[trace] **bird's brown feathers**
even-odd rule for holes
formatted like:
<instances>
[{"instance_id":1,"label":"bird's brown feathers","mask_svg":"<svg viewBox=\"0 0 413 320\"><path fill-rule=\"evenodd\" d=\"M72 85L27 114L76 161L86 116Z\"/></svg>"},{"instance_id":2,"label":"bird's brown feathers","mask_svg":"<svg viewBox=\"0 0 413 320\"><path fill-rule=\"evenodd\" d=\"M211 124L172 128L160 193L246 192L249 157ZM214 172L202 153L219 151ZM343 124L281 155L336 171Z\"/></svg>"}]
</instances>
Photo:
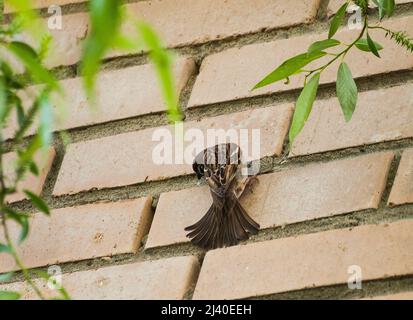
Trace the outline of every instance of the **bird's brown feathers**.
<instances>
[{"instance_id":1,"label":"bird's brown feathers","mask_svg":"<svg viewBox=\"0 0 413 320\"><path fill-rule=\"evenodd\" d=\"M187 236L191 238L191 242L205 249L210 249L228 246L235 245L240 241L248 239L250 234L255 234L259 231L259 226L248 214L239 202L239 198L247 183L241 176L240 172L241 152L237 144L227 143L229 144L219 144L215 146L204 150L194 160L193 168L199 178L204 176L206 181L209 186L213 202L206 214L196 223L186 228L185 231L190 231Z\"/></svg>"}]
</instances>

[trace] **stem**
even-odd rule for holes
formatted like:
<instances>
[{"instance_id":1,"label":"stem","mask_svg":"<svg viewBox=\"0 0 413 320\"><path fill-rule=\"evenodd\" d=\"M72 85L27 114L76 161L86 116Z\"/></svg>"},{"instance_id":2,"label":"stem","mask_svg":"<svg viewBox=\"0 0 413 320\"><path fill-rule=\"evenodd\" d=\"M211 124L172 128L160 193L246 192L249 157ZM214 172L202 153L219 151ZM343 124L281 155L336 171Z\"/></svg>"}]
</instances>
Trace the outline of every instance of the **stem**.
<instances>
[{"instance_id":1,"label":"stem","mask_svg":"<svg viewBox=\"0 0 413 320\"><path fill-rule=\"evenodd\" d=\"M8 227L6 221L6 216L3 209L5 206L5 198L7 193L6 185L4 180L3 163L3 141L2 136L0 131L0 185L1 189L0 206L0 215L1 223L4 234L5 239L9 248L10 248L11 254L15 261L15 262L21 270L25 279L30 286L35 292L40 299L44 300L45 298L40 290L33 281L30 275L28 269L24 265L22 261L18 255L10 235Z\"/></svg>"},{"instance_id":2,"label":"stem","mask_svg":"<svg viewBox=\"0 0 413 320\"><path fill-rule=\"evenodd\" d=\"M344 59L346 55L350 50L363 36L365 32L368 27L368 19L367 15L365 16L364 17L364 22L363 27L360 33L357 38L342 51L340 53L336 54L334 58L324 65L318 68L309 71L308 75L307 73L305 80L306 79L312 74L318 71L321 73L322 72L333 63L340 58Z\"/></svg>"},{"instance_id":3,"label":"stem","mask_svg":"<svg viewBox=\"0 0 413 320\"><path fill-rule=\"evenodd\" d=\"M44 296L40 290L33 281L27 269L24 265L17 253L15 249L14 245L10 237L5 215L3 211L1 211L1 215L2 225L5 237L7 244L10 248L11 254L19 268L21 269L24 277L30 286L35 292L40 299L45 300Z\"/></svg>"},{"instance_id":4,"label":"stem","mask_svg":"<svg viewBox=\"0 0 413 320\"><path fill-rule=\"evenodd\" d=\"M381 26L368 26L369 29L379 29L383 30L387 32L392 32L391 30Z\"/></svg>"}]
</instances>

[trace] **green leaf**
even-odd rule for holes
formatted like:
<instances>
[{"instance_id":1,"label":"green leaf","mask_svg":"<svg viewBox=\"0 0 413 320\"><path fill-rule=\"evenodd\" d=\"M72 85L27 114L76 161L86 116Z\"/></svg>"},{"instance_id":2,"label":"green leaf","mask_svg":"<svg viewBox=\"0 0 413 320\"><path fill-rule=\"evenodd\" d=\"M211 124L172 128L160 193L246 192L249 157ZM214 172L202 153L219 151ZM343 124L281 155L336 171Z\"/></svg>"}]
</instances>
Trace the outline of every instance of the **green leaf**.
<instances>
[{"instance_id":1,"label":"green leaf","mask_svg":"<svg viewBox=\"0 0 413 320\"><path fill-rule=\"evenodd\" d=\"M21 228L22 228L19 235L18 244L21 244L27 237L29 233L29 218L26 216L21 216Z\"/></svg>"},{"instance_id":2,"label":"green leaf","mask_svg":"<svg viewBox=\"0 0 413 320\"><path fill-rule=\"evenodd\" d=\"M113 34L117 34L116 30L119 28L121 20L121 10L122 0L112 0L108 1L96 0L92 0L89 5L90 9L90 13L92 28L91 32L95 34L93 35L102 43L110 44L112 41L111 37Z\"/></svg>"},{"instance_id":3,"label":"green leaf","mask_svg":"<svg viewBox=\"0 0 413 320\"><path fill-rule=\"evenodd\" d=\"M35 81L39 82L44 83L55 89L59 88L58 82L54 76L46 69L42 66L39 58L35 50L31 47L25 43L17 41L12 41L14 42L9 43L8 48L22 62L31 75Z\"/></svg>"},{"instance_id":4,"label":"green leaf","mask_svg":"<svg viewBox=\"0 0 413 320\"><path fill-rule=\"evenodd\" d=\"M324 40L315 42L310 46L308 50L308 54L310 54L316 51L322 51L325 49L336 46L340 44L340 41L339 41L335 39L328 39Z\"/></svg>"},{"instance_id":5,"label":"green leaf","mask_svg":"<svg viewBox=\"0 0 413 320\"><path fill-rule=\"evenodd\" d=\"M386 0L382 1L384 2L385 11L388 17L391 17L393 15L395 6L395 0Z\"/></svg>"},{"instance_id":6,"label":"green leaf","mask_svg":"<svg viewBox=\"0 0 413 320\"><path fill-rule=\"evenodd\" d=\"M11 248L7 245L0 243L0 253L11 253Z\"/></svg>"},{"instance_id":7,"label":"green leaf","mask_svg":"<svg viewBox=\"0 0 413 320\"><path fill-rule=\"evenodd\" d=\"M356 47L360 50L368 52L371 52L370 48L368 44L367 39L359 39L355 44ZM383 48L379 43L375 42L374 41L375 48L379 51L383 49Z\"/></svg>"},{"instance_id":8,"label":"green leaf","mask_svg":"<svg viewBox=\"0 0 413 320\"><path fill-rule=\"evenodd\" d=\"M17 119L19 127L20 128L22 128L24 126L25 120L25 116L23 107L21 103L16 103L15 105L16 107Z\"/></svg>"},{"instance_id":9,"label":"green leaf","mask_svg":"<svg viewBox=\"0 0 413 320\"><path fill-rule=\"evenodd\" d=\"M41 106L41 101L45 95L48 95L50 91L48 88L44 88L41 93L38 94L31 107L27 110L25 120L23 125L18 131L15 135L15 139L16 141L20 141L24 136L27 131L32 125L39 110ZM21 105L22 103L21 99L17 96L15 96L15 103ZM38 137L39 143L41 146L41 137Z\"/></svg>"},{"instance_id":10,"label":"green leaf","mask_svg":"<svg viewBox=\"0 0 413 320\"><path fill-rule=\"evenodd\" d=\"M21 295L19 293L10 291L0 291L0 300L16 300L20 299Z\"/></svg>"},{"instance_id":11,"label":"green leaf","mask_svg":"<svg viewBox=\"0 0 413 320\"><path fill-rule=\"evenodd\" d=\"M374 42L371 38L368 32L367 35L367 43L369 47L369 48L374 55L380 58L380 56Z\"/></svg>"},{"instance_id":12,"label":"green leaf","mask_svg":"<svg viewBox=\"0 0 413 320\"><path fill-rule=\"evenodd\" d=\"M38 59L38 57L37 53L34 48L33 48L26 43L18 41L14 41L10 43L10 47L15 48L16 48L23 53L24 51L26 56L31 58L32 59Z\"/></svg>"},{"instance_id":13,"label":"green leaf","mask_svg":"<svg viewBox=\"0 0 413 320\"><path fill-rule=\"evenodd\" d=\"M329 39L333 37L337 31L340 26L343 22L346 12L347 8L349 4L347 1L345 4L341 6L335 15L331 22L328 37Z\"/></svg>"},{"instance_id":14,"label":"green leaf","mask_svg":"<svg viewBox=\"0 0 413 320\"><path fill-rule=\"evenodd\" d=\"M39 103L40 109L40 113L39 134L41 141L42 146L45 147L49 146L51 144L53 128L53 121L54 119L53 114L53 110L52 105L46 95L43 95L40 99Z\"/></svg>"},{"instance_id":15,"label":"green leaf","mask_svg":"<svg viewBox=\"0 0 413 320\"><path fill-rule=\"evenodd\" d=\"M253 90L273 83L281 80L285 79L294 74L299 70L311 62L322 57L326 55L326 53L322 51L316 51L310 54L305 53L301 54L289 59L284 62L276 69L269 74L263 79L258 83L254 86Z\"/></svg>"},{"instance_id":16,"label":"green leaf","mask_svg":"<svg viewBox=\"0 0 413 320\"><path fill-rule=\"evenodd\" d=\"M49 34L47 34L43 36L41 40L38 52L38 57L40 61L44 61L50 49L51 44L53 39L51 35Z\"/></svg>"},{"instance_id":17,"label":"green leaf","mask_svg":"<svg viewBox=\"0 0 413 320\"><path fill-rule=\"evenodd\" d=\"M10 111L10 110L7 105L7 100L6 91L7 93L6 86L6 82L4 77L0 77L0 124L2 124Z\"/></svg>"},{"instance_id":18,"label":"green leaf","mask_svg":"<svg viewBox=\"0 0 413 320\"><path fill-rule=\"evenodd\" d=\"M393 15L395 7L395 0L373 0L374 4L375 3L379 10L379 17L381 21L386 15L389 17L391 17Z\"/></svg>"},{"instance_id":19,"label":"green leaf","mask_svg":"<svg viewBox=\"0 0 413 320\"><path fill-rule=\"evenodd\" d=\"M50 215L50 211L48 207L48 206L44 200L35 194L30 191L26 190L24 190L24 192L30 200L35 206L36 208L47 215Z\"/></svg>"},{"instance_id":20,"label":"green leaf","mask_svg":"<svg viewBox=\"0 0 413 320\"><path fill-rule=\"evenodd\" d=\"M81 72L83 76L83 81L86 92L93 104L94 101L94 86L96 81L96 77L101 65L101 59L104 57L106 52L111 48L113 43L118 38L112 36L118 34L120 27L122 14L121 10L122 0L101 1L97 0L93 0L89 2L91 23L91 31L84 44L81 67Z\"/></svg>"},{"instance_id":21,"label":"green leaf","mask_svg":"<svg viewBox=\"0 0 413 320\"><path fill-rule=\"evenodd\" d=\"M19 153L18 167L18 171L25 169L28 164L33 160L34 155L41 147L41 139L38 134L31 139L29 144L24 151L20 155Z\"/></svg>"},{"instance_id":22,"label":"green leaf","mask_svg":"<svg viewBox=\"0 0 413 320\"><path fill-rule=\"evenodd\" d=\"M20 244L26 239L29 232L29 217L26 213L17 212L14 210L10 208L7 207L4 209L7 215L7 217L17 222L21 227L20 235L19 236L18 243Z\"/></svg>"},{"instance_id":23,"label":"green leaf","mask_svg":"<svg viewBox=\"0 0 413 320\"><path fill-rule=\"evenodd\" d=\"M162 95L167 107L167 111L169 119L172 123L183 119L183 115L180 109L175 88L174 77L172 71L172 56L164 47L161 41L150 25L141 22L137 24L137 29L140 35L146 50L148 50L150 59L154 66L161 86Z\"/></svg>"},{"instance_id":24,"label":"green leaf","mask_svg":"<svg viewBox=\"0 0 413 320\"><path fill-rule=\"evenodd\" d=\"M320 78L320 73L316 73L311 79L304 87L298 99L297 100L294 114L292 123L289 134L290 144L291 145L296 137L302 129L312 109L313 104L316 97Z\"/></svg>"},{"instance_id":25,"label":"green leaf","mask_svg":"<svg viewBox=\"0 0 413 320\"><path fill-rule=\"evenodd\" d=\"M346 121L350 121L351 119L357 103L358 93L357 87L355 81L354 81L350 70L346 63L342 62L339 67L336 85L336 89L338 98Z\"/></svg>"},{"instance_id":26,"label":"green leaf","mask_svg":"<svg viewBox=\"0 0 413 320\"><path fill-rule=\"evenodd\" d=\"M58 300L71 300L70 296L66 290L63 286L64 285L60 285L57 289L61 296L53 298L53 299ZM31 271L47 282L49 282L49 280L53 276L41 270L37 269L32 269Z\"/></svg>"},{"instance_id":27,"label":"green leaf","mask_svg":"<svg viewBox=\"0 0 413 320\"><path fill-rule=\"evenodd\" d=\"M32 161L31 163L30 161L29 168L30 172L34 175L37 176L39 175L39 171L38 167L34 161Z\"/></svg>"},{"instance_id":28,"label":"green leaf","mask_svg":"<svg viewBox=\"0 0 413 320\"><path fill-rule=\"evenodd\" d=\"M385 14L385 9L381 4L379 7L379 19L382 20L384 18ZM381 2L382 4L382 1Z\"/></svg>"},{"instance_id":29,"label":"green leaf","mask_svg":"<svg viewBox=\"0 0 413 320\"><path fill-rule=\"evenodd\" d=\"M20 219L21 221L20 215L22 215L18 213L18 212L11 208L7 207L6 207L3 209L7 216L7 218L9 218L15 221L20 224Z\"/></svg>"},{"instance_id":30,"label":"green leaf","mask_svg":"<svg viewBox=\"0 0 413 320\"><path fill-rule=\"evenodd\" d=\"M3 282L9 280L14 274L14 272L10 272L6 273L0 274L0 282Z\"/></svg>"},{"instance_id":31,"label":"green leaf","mask_svg":"<svg viewBox=\"0 0 413 320\"><path fill-rule=\"evenodd\" d=\"M47 31L45 27L44 23L35 10L33 10L32 1L30 0L7 0L7 4L12 8L13 8L16 13L18 19L14 18L12 21L18 20L18 23L26 30L32 34L35 38L35 40L40 40L44 33Z\"/></svg>"}]
</instances>

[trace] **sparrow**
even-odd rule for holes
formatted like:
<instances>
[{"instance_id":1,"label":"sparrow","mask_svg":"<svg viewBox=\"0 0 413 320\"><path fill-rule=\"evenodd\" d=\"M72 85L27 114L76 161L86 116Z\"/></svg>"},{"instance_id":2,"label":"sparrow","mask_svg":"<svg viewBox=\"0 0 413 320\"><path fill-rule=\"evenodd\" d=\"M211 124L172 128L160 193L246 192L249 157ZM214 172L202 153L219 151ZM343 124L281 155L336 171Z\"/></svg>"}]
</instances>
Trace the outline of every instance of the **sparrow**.
<instances>
[{"instance_id":1,"label":"sparrow","mask_svg":"<svg viewBox=\"0 0 413 320\"><path fill-rule=\"evenodd\" d=\"M193 163L193 167L198 179L204 177L209 187L213 202L206 214L196 223L185 228L185 231L190 231L186 236L191 239L192 243L204 249L213 249L228 246L236 245L240 241L248 239L250 235L256 235L260 227L248 214L239 202L239 198L243 195L245 190L251 186L251 182L255 181L256 177L243 177L241 174L241 151L238 145L233 143L224 143L205 149L196 156Z\"/></svg>"}]
</instances>

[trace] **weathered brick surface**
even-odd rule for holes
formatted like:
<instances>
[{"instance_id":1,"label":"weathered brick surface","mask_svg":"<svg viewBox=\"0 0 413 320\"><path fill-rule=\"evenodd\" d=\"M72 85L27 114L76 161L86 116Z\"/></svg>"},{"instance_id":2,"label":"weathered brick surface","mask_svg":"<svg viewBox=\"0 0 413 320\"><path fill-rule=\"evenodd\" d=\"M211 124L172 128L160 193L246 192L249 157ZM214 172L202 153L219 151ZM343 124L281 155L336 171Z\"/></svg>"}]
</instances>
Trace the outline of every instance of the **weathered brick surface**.
<instances>
[{"instance_id":1,"label":"weathered brick surface","mask_svg":"<svg viewBox=\"0 0 413 320\"><path fill-rule=\"evenodd\" d=\"M58 263L126 253L136 252L140 244L140 240L147 232L152 218L151 205L151 197L110 203L100 203L53 210L50 217L37 213L30 220L30 232L28 238L18 249L20 255L26 267L30 268ZM0 253L0 273L15 269L14 261L9 255ZM15 224L10 222L11 233L13 238L18 239L20 228ZM3 230L0 230L0 239L3 243Z\"/></svg>"},{"instance_id":2,"label":"weathered brick surface","mask_svg":"<svg viewBox=\"0 0 413 320\"><path fill-rule=\"evenodd\" d=\"M80 12L80 13L67 14L62 16L62 29L49 29L50 33L53 37L53 41L48 55L45 60L45 65L49 68L65 65L72 65L76 63L80 60L82 49L82 41L86 36L88 30L89 20L87 13ZM30 40L30 36L26 35L22 37L25 38L36 47L38 47L38 42ZM46 27L47 25L47 19L45 19Z\"/></svg>"},{"instance_id":3,"label":"weathered brick surface","mask_svg":"<svg viewBox=\"0 0 413 320\"><path fill-rule=\"evenodd\" d=\"M128 9L139 17L150 23L160 34L162 38L168 46L177 46L200 43L263 30L287 27L310 22L315 18L320 0L309 0L305 1L297 0L284 1L262 0L229 0L225 1L213 0L194 1L190 0L166 0L156 1L145 1L127 5ZM130 27L126 27L126 30L135 30Z\"/></svg>"},{"instance_id":4,"label":"weathered brick surface","mask_svg":"<svg viewBox=\"0 0 413 320\"><path fill-rule=\"evenodd\" d=\"M34 159L38 167L40 175L36 176L30 172L27 172L23 179L19 183L17 187L17 192L6 197L6 201L10 203L22 200L27 198L23 190L27 189L28 190L38 195L42 194L41 193L48 174L50 170L55 156L55 152L54 148L49 148L47 151L43 152L40 151L36 154ZM14 183L15 175L15 168L17 157L16 153L6 153L3 159L4 165L4 169L6 180L6 185L10 185Z\"/></svg>"},{"instance_id":5,"label":"weathered brick surface","mask_svg":"<svg viewBox=\"0 0 413 320\"><path fill-rule=\"evenodd\" d=\"M246 194L242 202L248 212L259 222L262 229L330 216L370 208L377 208L385 185L388 171L393 154L389 153L367 155L350 159L334 161L322 164L313 164L298 168L259 176L259 182L250 194ZM147 242L146 248L168 245L188 241L184 228L194 223L204 215L211 204L211 198L207 187L199 187L161 194Z\"/></svg>"},{"instance_id":6,"label":"weathered brick surface","mask_svg":"<svg viewBox=\"0 0 413 320\"><path fill-rule=\"evenodd\" d=\"M152 154L159 142L152 140L153 132L161 130L171 133L174 138L173 128L167 127L148 129L69 145L53 192L55 195L70 194L95 188L104 188L128 185L146 181L157 180L192 173L192 167L193 155L188 164L155 164ZM286 104L277 106L208 118L199 122L193 121L185 124L185 130L197 128L205 134L207 129L261 129L261 135L260 155L263 157L281 153L283 143L289 124L292 112L292 104ZM196 142L186 142L186 146Z\"/></svg>"},{"instance_id":7,"label":"weathered brick surface","mask_svg":"<svg viewBox=\"0 0 413 320\"><path fill-rule=\"evenodd\" d=\"M188 291L195 289L194 299L233 299L267 295L313 288L318 294L326 286L341 285L344 289L351 275L348 268L355 265L361 268L363 281L377 280L383 284L397 278L408 279L413 276L413 220L407 211L391 207L413 203L413 148L405 147L413 137L413 84L410 80L402 84L397 77L407 78L413 67L413 55L385 36L382 30L370 30L371 37L383 46L380 60L371 54L354 49L345 56L354 77L369 83L368 90L359 93L358 105L351 122L345 123L337 98L330 97L323 86L307 123L290 150L292 161L277 161L276 170L259 175L259 182L240 202L264 230L246 244L207 252L201 267L197 257L177 245L188 242L184 228L200 219L212 203L210 192L206 185L185 189L176 184L179 180L148 183L193 173L191 164L196 153L189 154L185 148L196 145L198 151L219 141L205 141L207 129L222 130L217 134L240 134L240 129L248 129L249 140L253 129L260 129L260 142L250 142L248 146L260 144L261 153L254 159L282 155L294 107L293 96L275 97L278 93L292 91L298 94L304 79L301 75L255 91L251 90L254 85L288 58L305 51L312 42L327 38L327 28L322 32L323 23L316 22L317 14L327 14L329 19L345 0L296 0L148 0L128 2L124 5L129 12L153 26L166 46L183 52L184 56L177 57L173 70L179 96L191 78L195 81L185 108L205 107L189 111L182 136L170 126L153 128L113 135L118 130L101 132L98 138L92 137L91 126L108 122L119 127L127 119L149 114L160 116L166 111L152 64L129 66L118 59L128 53L110 49L105 57L112 58L117 70L104 70L97 78L97 109L90 110L80 77L60 79L66 96L61 100L54 101L55 109L65 106L67 111L57 115L56 131L82 128L81 137L66 147L63 161L54 165L55 149L50 149L43 159L37 158L41 171L39 179L29 173L16 193L6 199L9 203L25 199L23 188L53 198L58 207L49 218L39 212L30 216L30 232L26 241L17 247L24 264L30 268L59 264L63 267L63 285L74 299L188 299ZM46 12L49 5L74 5L78 10L64 11L62 30L49 29L54 37L54 45L45 67L71 66L72 71L79 67L83 42L90 29L86 0L33 0L34 8L43 8L42 23L57 22L48 19ZM151 197L113 202L95 202L95 190L118 188L104 191L108 199L122 187L143 183L137 189L160 195L154 216ZM380 149L393 149L394 141L401 140L401 159L394 182L387 179L395 151L374 151L355 156L343 149L379 143ZM385 27L413 34L412 0L395 0L408 10L382 22ZM413 299L411 288L389 288L385 291L369 291L368 299ZM338 229L336 216L341 215L353 219L360 212L371 215L370 221L349 229ZM21 290L24 299L37 299L34 293L23 281L0 286L0 290ZM334 37L350 44L359 32L344 25ZM322 73L321 84L335 84L338 62ZM10 256L2 253L0 257L0 273L18 269ZM11 63L19 73L24 66L0 46L0 58ZM11 179L15 154L6 154L3 163L7 179ZM63 263L105 259L105 266L85 263L68 271ZM170 163L158 163L155 154L167 156L169 150L162 150L162 144L173 144ZM11 139L17 127L15 117L3 130L2 138ZM277 230L286 226L289 231L306 229L290 237L278 238ZM128 35L136 34L135 26L126 17L123 31ZM16 38L38 47L39 43L26 32ZM20 229L13 221L8 221L12 237L17 239ZM55 296L43 281L35 280L47 297ZM161 248L155 256L149 257L142 249ZM382 203L385 186L391 189L387 205ZM136 254L136 261L120 260L122 254ZM312 69L332 58L328 56L305 68ZM378 210L392 216L392 222L383 221L383 215L373 213ZM244 111L235 109L231 102L241 99ZM182 138L185 152L182 156L176 148ZM27 96L21 92L25 106L30 104L30 91ZM327 231L316 230L319 224L328 226ZM58 176L54 186L49 186L49 179ZM332 54L344 47L328 48ZM4 243L4 236L0 227L0 243ZM312 154L328 152L321 158ZM201 63L198 75L195 60ZM64 207L67 199L73 207ZM265 107L272 98L274 105ZM271 158L264 161L271 167ZM218 110L224 115L213 116ZM379 79L391 75L383 82Z\"/></svg>"},{"instance_id":8,"label":"weathered brick surface","mask_svg":"<svg viewBox=\"0 0 413 320\"><path fill-rule=\"evenodd\" d=\"M106 267L95 270L82 271L69 274L63 274L62 279L62 283L65 288L70 294L72 299L79 300L91 300L148 299L166 299L170 300L175 299L182 299L193 283L200 267L198 261L195 256L186 256L184 257L177 257L153 261L149 261L130 264ZM0 289L15 290L23 293L23 299L36 299L35 295L24 283L17 283L0 287ZM42 290L47 297L53 297L58 295L49 289L43 283Z\"/></svg>"},{"instance_id":9,"label":"weathered brick surface","mask_svg":"<svg viewBox=\"0 0 413 320\"><path fill-rule=\"evenodd\" d=\"M363 281L387 277L407 275L413 273L413 220L407 220L388 224L363 226L352 229L344 229L299 236L292 238L286 238L210 251L205 257L194 295L194 299L233 299L263 295L337 284L346 284L349 278L348 267L355 265L361 267Z\"/></svg>"},{"instance_id":10,"label":"weathered brick surface","mask_svg":"<svg viewBox=\"0 0 413 320\"><path fill-rule=\"evenodd\" d=\"M413 123L411 120L413 117L413 84L409 84L390 88L377 90L360 93L357 107L350 122L345 121L337 98L317 101L314 105L312 112L302 131L297 137L293 144L291 151L291 155L302 155L345 148L349 147L399 139L413 136Z\"/></svg>"},{"instance_id":11,"label":"weathered brick surface","mask_svg":"<svg viewBox=\"0 0 413 320\"><path fill-rule=\"evenodd\" d=\"M45 57L44 64L47 68L52 68L60 66L66 66L78 63L81 57L82 51L82 42L86 37L88 30L89 22L88 13L79 12L81 13L76 13L64 15L61 18L61 30L55 27L49 28L47 19L41 19L40 22L43 26L49 32L53 39L50 46L47 56ZM17 72L24 72L23 65L14 56L2 50L0 52L1 57L14 67ZM34 38L32 34L26 30L18 36L18 40L26 42L35 48L38 48L39 44L39 40Z\"/></svg>"},{"instance_id":12,"label":"weathered brick surface","mask_svg":"<svg viewBox=\"0 0 413 320\"><path fill-rule=\"evenodd\" d=\"M389 198L388 203L391 205L399 205L407 203L413 203L413 149L406 149L403 153L396 176Z\"/></svg>"},{"instance_id":13,"label":"weathered brick surface","mask_svg":"<svg viewBox=\"0 0 413 320\"><path fill-rule=\"evenodd\" d=\"M62 80L61 84L65 93L64 98L56 98L56 117L59 121L56 125L55 130L61 130L75 128L152 113L165 111L165 105L159 87L159 81L151 64L146 64L122 69L103 72L99 75L96 86L97 108L90 108L89 102L84 92L82 78L77 78ZM177 94L180 94L195 69L195 65L192 59L185 58L177 59L173 69L177 88ZM17 126L17 120L13 119L12 123L6 128L5 134L5 138L11 138ZM27 105L31 105L29 99L25 99ZM38 87L32 87L33 91ZM29 133L33 133L32 129Z\"/></svg>"},{"instance_id":14,"label":"weathered brick surface","mask_svg":"<svg viewBox=\"0 0 413 320\"><path fill-rule=\"evenodd\" d=\"M251 91L255 84L277 67L285 60L293 56L307 51L308 47L311 43L325 38L326 34L306 34L306 35L265 43L248 45L240 48L234 48L206 57L203 62L189 101L189 106L191 107L249 97L300 88L302 87L304 77L300 75L292 77L289 85L285 85L283 81L257 90ZM370 33L372 38L383 45L385 49L381 51L381 60L371 54L354 49L347 54L346 59L355 78L404 69L413 68L413 56L406 49L399 46L393 41L385 37L384 33L373 29ZM382 23L396 30L406 30L409 34L413 34L413 17L402 17ZM323 72L320 83L328 83L335 81L338 63L335 63ZM351 42L355 36L355 31L343 28L338 33L336 38L346 43ZM307 69L321 65L317 62L308 66ZM332 58L327 56L320 61L325 61Z\"/></svg>"},{"instance_id":15,"label":"weathered brick surface","mask_svg":"<svg viewBox=\"0 0 413 320\"><path fill-rule=\"evenodd\" d=\"M33 8L47 8L53 5L63 6L64 5L68 4L86 2L85 0L35 0L31 0L31 4ZM4 12L7 13L15 12L15 11L6 1L4 8Z\"/></svg>"},{"instance_id":16,"label":"weathered brick surface","mask_svg":"<svg viewBox=\"0 0 413 320\"><path fill-rule=\"evenodd\" d=\"M344 1L340 0L330 0L328 6L328 14L329 16L334 15L337 11L344 3ZM410 3L413 2L412 0L396 0L395 3L398 4ZM370 5L372 7L376 7L376 6L371 0Z\"/></svg>"}]
</instances>

